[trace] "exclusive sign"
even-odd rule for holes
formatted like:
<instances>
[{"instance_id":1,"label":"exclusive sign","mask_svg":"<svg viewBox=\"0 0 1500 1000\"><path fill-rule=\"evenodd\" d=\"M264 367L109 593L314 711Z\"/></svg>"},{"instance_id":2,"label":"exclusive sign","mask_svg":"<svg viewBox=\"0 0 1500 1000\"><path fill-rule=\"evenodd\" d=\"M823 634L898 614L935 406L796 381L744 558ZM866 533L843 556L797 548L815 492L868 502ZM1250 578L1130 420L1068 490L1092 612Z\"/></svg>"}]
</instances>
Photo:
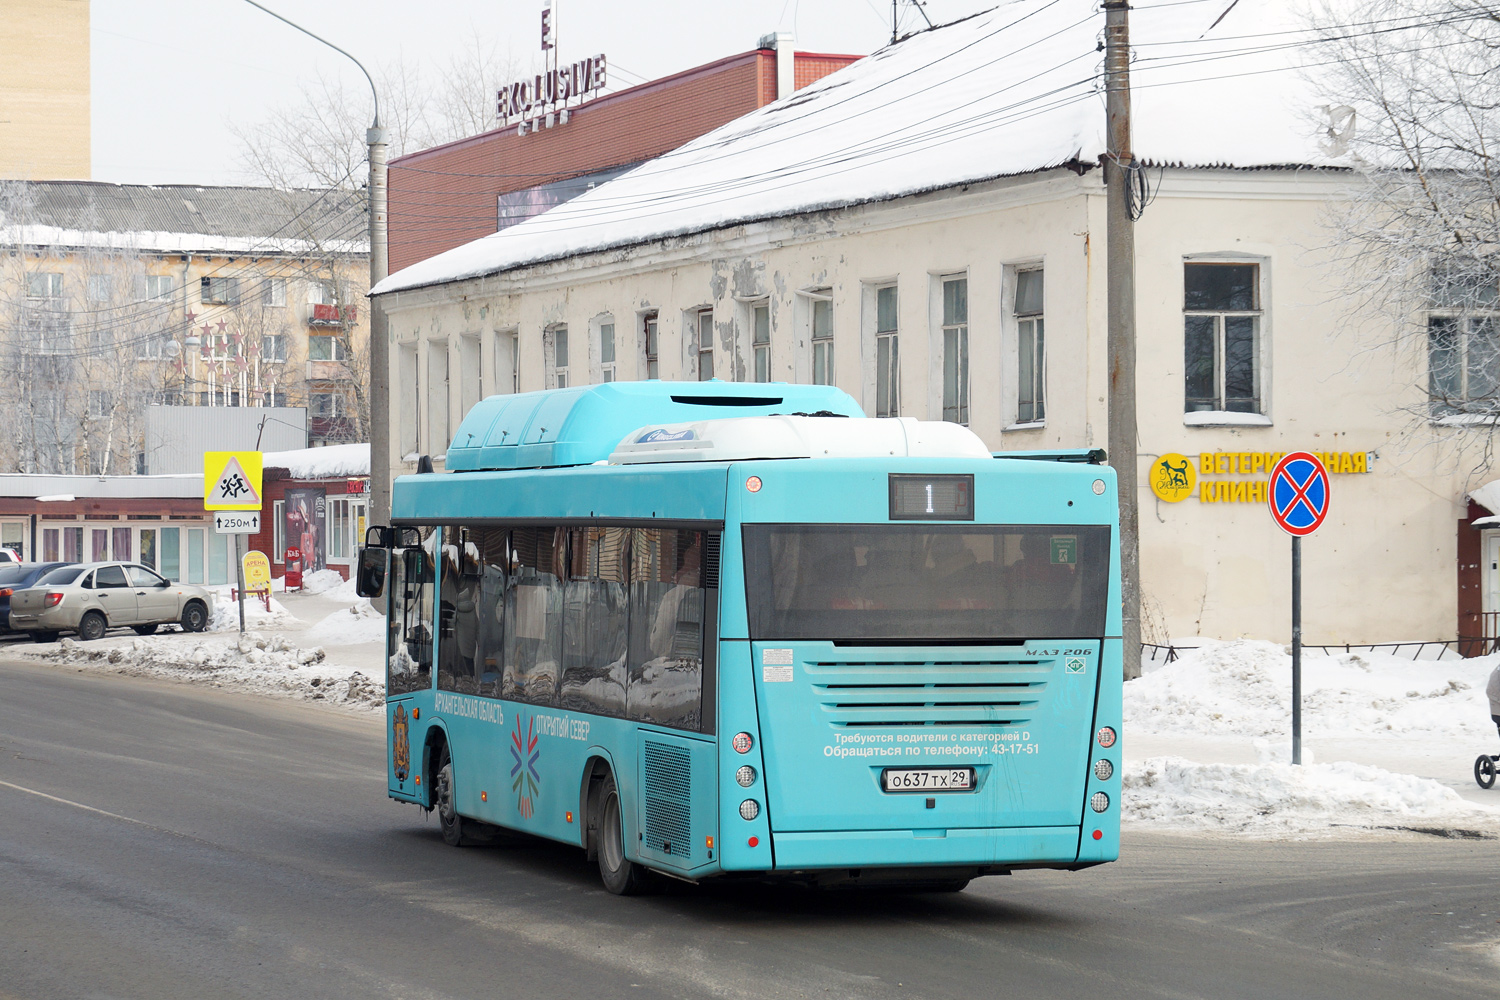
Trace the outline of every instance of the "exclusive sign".
<instances>
[{"instance_id":1,"label":"exclusive sign","mask_svg":"<svg viewBox=\"0 0 1500 1000\"><path fill-rule=\"evenodd\" d=\"M516 117L525 120L545 115L574 98L589 96L605 87L607 82L607 63L605 55L600 55L536 74L529 80L513 82L508 86L500 88L497 94L497 116L504 126Z\"/></svg>"}]
</instances>

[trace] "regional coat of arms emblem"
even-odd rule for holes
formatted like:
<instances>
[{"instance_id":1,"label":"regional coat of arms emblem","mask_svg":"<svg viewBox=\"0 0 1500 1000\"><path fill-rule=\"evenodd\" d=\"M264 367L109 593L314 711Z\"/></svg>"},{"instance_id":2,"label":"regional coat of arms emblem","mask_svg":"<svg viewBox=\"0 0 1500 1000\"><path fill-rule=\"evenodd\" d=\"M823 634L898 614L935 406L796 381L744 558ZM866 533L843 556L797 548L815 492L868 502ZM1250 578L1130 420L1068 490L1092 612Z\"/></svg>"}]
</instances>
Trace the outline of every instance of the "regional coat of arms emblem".
<instances>
[{"instance_id":1,"label":"regional coat of arms emblem","mask_svg":"<svg viewBox=\"0 0 1500 1000\"><path fill-rule=\"evenodd\" d=\"M408 720L404 705L398 705L393 717L393 771L398 782L404 782L409 774L410 757Z\"/></svg>"}]
</instances>

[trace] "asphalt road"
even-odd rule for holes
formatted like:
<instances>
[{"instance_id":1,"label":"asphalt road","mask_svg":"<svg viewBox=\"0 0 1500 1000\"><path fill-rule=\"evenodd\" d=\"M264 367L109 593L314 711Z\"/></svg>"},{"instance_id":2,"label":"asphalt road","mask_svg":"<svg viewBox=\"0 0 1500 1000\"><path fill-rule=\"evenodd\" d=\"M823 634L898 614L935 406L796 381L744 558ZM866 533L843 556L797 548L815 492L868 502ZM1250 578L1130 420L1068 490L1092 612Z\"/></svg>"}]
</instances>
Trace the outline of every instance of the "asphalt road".
<instances>
[{"instance_id":1,"label":"asphalt road","mask_svg":"<svg viewBox=\"0 0 1500 1000\"><path fill-rule=\"evenodd\" d=\"M384 797L383 733L378 722L287 701L20 663L0 663L0 998L572 997L1233 998L1419 998L1500 996L1500 874L1495 843L1436 839L1285 844L1131 835L1125 861L1079 873L1031 872L977 881L960 895L820 893L777 887L668 885L658 896L624 899L605 894L581 852L553 845L457 850L444 846L433 821Z\"/></svg>"}]
</instances>

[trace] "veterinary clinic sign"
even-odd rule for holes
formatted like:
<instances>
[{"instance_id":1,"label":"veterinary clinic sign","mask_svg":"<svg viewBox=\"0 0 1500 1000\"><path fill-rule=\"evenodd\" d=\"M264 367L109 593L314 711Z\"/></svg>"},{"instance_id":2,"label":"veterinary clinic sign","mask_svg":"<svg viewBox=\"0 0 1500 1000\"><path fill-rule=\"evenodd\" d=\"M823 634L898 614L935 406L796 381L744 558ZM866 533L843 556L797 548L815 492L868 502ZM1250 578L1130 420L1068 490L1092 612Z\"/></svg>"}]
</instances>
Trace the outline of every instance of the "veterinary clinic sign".
<instances>
[{"instance_id":1,"label":"veterinary clinic sign","mask_svg":"<svg viewBox=\"0 0 1500 1000\"><path fill-rule=\"evenodd\" d=\"M1174 503L1195 495L1202 503L1267 503L1267 478L1287 452L1220 452L1200 452L1195 458L1176 453L1163 454L1153 462L1148 477L1150 489L1162 501ZM1370 471L1370 458L1367 452L1312 452L1323 464L1330 474L1364 474ZM1218 478L1238 476L1251 477L1243 479Z\"/></svg>"}]
</instances>

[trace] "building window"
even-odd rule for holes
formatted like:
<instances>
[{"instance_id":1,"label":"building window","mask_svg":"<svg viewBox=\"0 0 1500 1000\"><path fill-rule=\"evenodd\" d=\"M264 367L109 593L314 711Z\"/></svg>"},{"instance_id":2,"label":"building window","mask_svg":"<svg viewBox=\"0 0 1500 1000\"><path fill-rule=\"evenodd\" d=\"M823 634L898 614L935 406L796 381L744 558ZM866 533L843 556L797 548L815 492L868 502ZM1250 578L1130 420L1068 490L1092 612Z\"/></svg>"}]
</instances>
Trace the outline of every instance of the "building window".
<instances>
[{"instance_id":1,"label":"building window","mask_svg":"<svg viewBox=\"0 0 1500 1000\"><path fill-rule=\"evenodd\" d=\"M171 298L175 288L174 277L170 275L145 275L139 289L139 298L143 300L167 300Z\"/></svg>"},{"instance_id":2,"label":"building window","mask_svg":"<svg viewBox=\"0 0 1500 1000\"><path fill-rule=\"evenodd\" d=\"M284 307L286 303L286 279L277 277L264 279L263 286L263 305L267 307Z\"/></svg>"},{"instance_id":3,"label":"building window","mask_svg":"<svg viewBox=\"0 0 1500 1000\"><path fill-rule=\"evenodd\" d=\"M27 276L27 293L30 298L61 299L63 295L61 273L32 273Z\"/></svg>"},{"instance_id":4,"label":"building window","mask_svg":"<svg viewBox=\"0 0 1500 1000\"><path fill-rule=\"evenodd\" d=\"M235 277L221 277L205 276L200 279L200 299L203 304L214 305L235 305L239 303L239 279Z\"/></svg>"},{"instance_id":5,"label":"building window","mask_svg":"<svg viewBox=\"0 0 1500 1000\"><path fill-rule=\"evenodd\" d=\"M1185 354L1185 412L1211 411L1261 413L1259 361L1261 313L1258 264L1242 263L1186 263L1184 272Z\"/></svg>"},{"instance_id":6,"label":"building window","mask_svg":"<svg viewBox=\"0 0 1500 1000\"><path fill-rule=\"evenodd\" d=\"M448 345L446 340L428 341L427 377L428 387L428 419L431 440L428 445L436 454L447 448L450 438L450 373Z\"/></svg>"},{"instance_id":7,"label":"building window","mask_svg":"<svg viewBox=\"0 0 1500 1000\"><path fill-rule=\"evenodd\" d=\"M897 286L893 284L876 289L876 331L875 335L876 357L876 417L895 417L900 416L899 390L898 299Z\"/></svg>"},{"instance_id":8,"label":"building window","mask_svg":"<svg viewBox=\"0 0 1500 1000\"><path fill-rule=\"evenodd\" d=\"M1045 421L1045 353L1043 303L1044 278L1042 268L1017 271L1014 312L1017 332L1018 354L1018 402L1016 420L1019 424Z\"/></svg>"},{"instance_id":9,"label":"building window","mask_svg":"<svg viewBox=\"0 0 1500 1000\"><path fill-rule=\"evenodd\" d=\"M88 293L89 301L95 303L106 303L112 299L112 276L104 274L94 274L88 276Z\"/></svg>"},{"instance_id":10,"label":"building window","mask_svg":"<svg viewBox=\"0 0 1500 1000\"><path fill-rule=\"evenodd\" d=\"M754 380L761 383L770 382L770 302L761 302L751 305L752 346L754 365Z\"/></svg>"},{"instance_id":11,"label":"building window","mask_svg":"<svg viewBox=\"0 0 1500 1000\"><path fill-rule=\"evenodd\" d=\"M483 397L483 388L481 357L482 341L478 334L462 335L458 340L460 371L460 413L465 416Z\"/></svg>"},{"instance_id":12,"label":"building window","mask_svg":"<svg viewBox=\"0 0 1500 1000\"><path fill-rule=\"evenodd\" d=\"M314 361L346 361L348 355L347 348L342 338L336 335L321 335L315 334L308 337L308 359Z\"/></svg>"},{"instance_id":13,"label":"building window","mask_svg":"<svg viewBox=\"0 0 1500 1000\"><path fill-rule=\"evenodd\" d=\"M113 394L107 390L89 390L89 414L91 418L100 419L107 418L113 409Z\"/></svg>"},{"instance_id":14,"label":"building window","mask_svg":"<svg viewBox=\"0 0 1500 1000\"><path fill-rule=\"evenodd\" d=\"M415 342L397 345L397 378L392 390L398 420L395 432L402 461L414 461L420 445L419 425L420 405L420 388L418 364L419 348Z\"/></svg>"},{"instance_id":15,"label":"building window","mask_svg":"<svg viewBox=\"0 0 1500 1000\"><path fill-rule=\"evenodd\" d=\"M659 313L650 311L642 316L646 379L659 379Z\"/></svg>"},{"instance_id":16,"label":"building window","mask_svg":"<svg viewBox=\"0 0 1500 1000\"><path fill-rule=\"evenodd\" d=\"M164 333L155 333L136 342L136 357L140 360L161 360L169 357L171 350L170 346L173 342L170 334Z\"/></svg>"},{"instance_id":17,"label":"building window","mask_svg":"<svg viewBox=\"0 0 1500 1000\"><path fill-rule=\"evenodd\" d=\"M309 303L314 304L335 305L339 304L338 289L335 281L324 279L310 281L309 294Z\"/></svg>"},{"instance_id":18,"label":"building window","mask_svg":"<svg viewBox=\"0 0 1500 1000\"><path fill-rule=\"evenodd\" d=\"M275 388L270 388L265 391L263 398L263 405L267 407L284 407L288 405L288 400L287 393L283 390Z\"/></svg>"},{"instance_id":19,"label":"building window","mask_svg":"<svg viewBox=\"0 0 1500 1000\"><path fill-rule=\"evenodd\" d=\"M967 278L962 275L942 278L943 391L943 419L965 425L969 423L969 345L967 315Z\"/></svg>"},{"instance_id":20,"label":"building window","mask_svg":"<svg viewBox=\"0 0 1500 1000\"><path fill-rule=\"evenodd\" d=\"M94 326L89 331L89 345L92 352L96 354L112 353L115 345L115 332L107 326Z\"/></svg>"},{"instance_id":21,"label":"building window","mask_svg":"<svg viewBox=\"0 0 1500 1000\"><path fill-rule=\"evenodd\" d=\"M566 388L569 384L569 352L568 329L564 324L550 329L553 352L554 383L556 388Z\"/></svg>"},{"instance_id":22,"label":"building window","mask_svg":"<svg viewBox=\"0 0 1500 1000\"><path fill-rule=\"evenodd\" d=\"M694 317L696 378L700 381L711 380L714 376L713 335L713 313L711 309L703 309L697 311Z\"/></svg>"},{"instance_id":23,"label":"building window","mask_svg":"<svg viewBox=\"0 0 1500 1000\"><path fill-rule=\"evenodd\" d=\"M810 301L811 315L812 381L815 384L834 385L834 375L833 304L830 289L819 289L806 294Z\"/></svg>"},{"instance_id":24,"label":"building window","mask_svg":"<svg viewBox=\"0 0 1500 1000\"><path fill-rule=\"evenodd\" d=\"M601 322L599 328L601 373L601 381L606 383L615 381L615 324L611 321Z\"/></svg>"},{"instance_id":25,"label":"building window","mask_svg":"<svg viewBox=\"0 0 1500 1000\"><path fill-rule=\"evenodd\" d=\"M272 503L273 511L271 520L273 536L271 559L276 562L284 561L285 545L284 526L285 500L277 500Z\"/></svg>"},{"instance_id":26,"label":"building window","mask_svg":"<svg viewBox=\"0 0 1500 1000\"><path fill-rule=\"evenodd\" d=\"M333 418L343 415L344 403L339 392L325 389L310 391L309 396L309 416L316 418Z\"/></svg>"},{"instance_id":27,"label":"building window","mask_svg":"<svg viewBox=\"0 0 1500 1000\"><path fill-rule=\"evenodd\" d=\"M519 337L517 331L504 331L496 335L495 344L495 364L496 382L502 392L519 393Z\"/></svg>"},{"instance_id":28,"label":"building window","mask_svg":"<svg viewBox=\"0 0 1500 1000\"><path fill-rule=\"evenodd\" d=\"M268 362L285 362L287 358L287 339L285 335L275 334L277 335L263 335L261 343L261 360Z\"/></svg>"},{"instance_id":29,"label":"building window","mask_svg":"<svg viewBox=\"0 0 1500 1000\"><path fill-rule=\"evenodd\" d=\"M328 518L327 557L331 559L348 560L350 552L350 500L341 498L331 498L328 504Z\"/></svg>"},{"instance_id":30,"label":"building window","mask_svg":"<svg viewBox=\"0 0 1500 1000\"><path fill-rule=\"evenodd\" d=\"M1450 264L1434 274L1428 323L1429 351L1429 391L1435 415L1500 412L1500 286L1493 268L1483 265L1468 267Z\"/></svg>"}]
</instances>

